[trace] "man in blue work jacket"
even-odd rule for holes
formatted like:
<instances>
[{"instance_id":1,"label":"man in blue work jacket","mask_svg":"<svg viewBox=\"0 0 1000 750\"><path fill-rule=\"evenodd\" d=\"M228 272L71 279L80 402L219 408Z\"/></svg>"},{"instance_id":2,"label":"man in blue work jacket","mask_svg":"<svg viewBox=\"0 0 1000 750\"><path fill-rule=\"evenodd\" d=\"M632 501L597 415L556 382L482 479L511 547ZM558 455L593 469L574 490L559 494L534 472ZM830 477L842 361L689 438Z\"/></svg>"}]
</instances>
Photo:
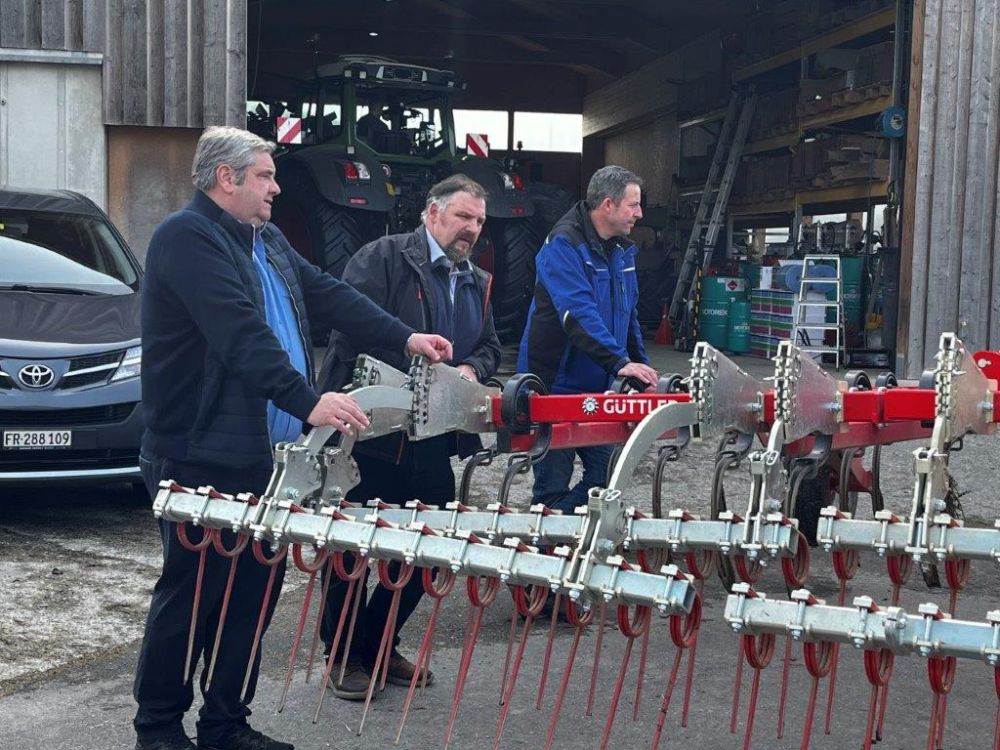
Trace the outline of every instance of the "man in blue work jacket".
<instances>
[{"instance_id":1,"label":"man in blue work jacket","mask_svg":"<svg viewBox=\"0 0 1000 750\"><path fill-rule=\"evenodd\" d=\"M535 373L554 394L597 393L605 391L616 376L631 378L647 386L656 386L658 374L648 363L637 315L638 288L635 270L636 247L627 237L641 216L641 178L621 166L606 166L595 172L588 185L586 200L578 203L556 223L536 257L536 286L519 350L518 371ZM587 502L589 488L603 485L612 449L609 445L550 451L534 468L534 501L568 513ZM569 486L576 454L583 463L583 477L571 490Z\"/></svg>"}]
</instances>

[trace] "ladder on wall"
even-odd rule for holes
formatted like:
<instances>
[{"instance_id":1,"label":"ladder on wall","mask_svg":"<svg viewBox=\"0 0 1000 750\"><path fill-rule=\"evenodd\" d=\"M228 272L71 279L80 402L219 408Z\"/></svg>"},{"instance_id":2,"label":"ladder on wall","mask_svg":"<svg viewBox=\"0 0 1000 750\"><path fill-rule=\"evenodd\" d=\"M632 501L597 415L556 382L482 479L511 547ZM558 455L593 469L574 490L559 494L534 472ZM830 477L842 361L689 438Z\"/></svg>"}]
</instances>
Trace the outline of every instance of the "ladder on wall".
<instances>
[{"instance_id":1,"label":"ladder on wall","mask_svg":"<svg viewBox=\"0 0 1000 750\"><path fill-rule=\"evenodd\" d=\"M681 332L687 306L698 270L706 271L711 261L720 228L724 220L728 201L740 162L756 103L756 94L752 92L744 95L735 90L730 99L720 132L706 182L701 195L669 310L670 323L679 340L686 338Z\"/></svg>"},{"instance_id":2,"label":"ladder on wall","mask_svg":"<svg viewBox=\"0 0 1000 750\"><path fill-rule=\"evenodd\" d=\"M843 280L840 257L836 255L806 255L804 259L791 340L797 346L807 353L830 354L834 356L836 368L840 370L842 362L846 362L843 297ZM814 322L809 321L810 310L822 310L822 319ZM835 333L835 345L825 344L827 331ZM825 299L810 299L809 291L822 291ZM834 275L822 275L818 267L833 268ZM820 332L821 340L814 343L809 332ZM831 290L835 294L830 298Z\"/></svg>"}]
</instances>

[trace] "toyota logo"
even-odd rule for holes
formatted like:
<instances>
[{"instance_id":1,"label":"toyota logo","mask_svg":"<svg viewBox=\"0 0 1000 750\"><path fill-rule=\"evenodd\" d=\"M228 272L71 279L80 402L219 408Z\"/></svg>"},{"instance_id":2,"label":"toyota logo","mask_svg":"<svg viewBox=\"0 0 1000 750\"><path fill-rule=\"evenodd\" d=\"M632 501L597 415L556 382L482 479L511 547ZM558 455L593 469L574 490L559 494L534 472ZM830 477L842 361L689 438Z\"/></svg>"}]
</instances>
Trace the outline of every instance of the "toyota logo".
<instances>
[{"instance_id":1,"label":"toyota logo","mask_svg":"<svg viewBox=\"0 0 1000 750\"><path fill-rule=\"evenodd\" d=\"M36 389L48 387L53 382L54 376L54 372L50 367L39 364L30 364L22 368L19 372L18 376L21 383L26 387Z\"/></svg>"}]
</instances>

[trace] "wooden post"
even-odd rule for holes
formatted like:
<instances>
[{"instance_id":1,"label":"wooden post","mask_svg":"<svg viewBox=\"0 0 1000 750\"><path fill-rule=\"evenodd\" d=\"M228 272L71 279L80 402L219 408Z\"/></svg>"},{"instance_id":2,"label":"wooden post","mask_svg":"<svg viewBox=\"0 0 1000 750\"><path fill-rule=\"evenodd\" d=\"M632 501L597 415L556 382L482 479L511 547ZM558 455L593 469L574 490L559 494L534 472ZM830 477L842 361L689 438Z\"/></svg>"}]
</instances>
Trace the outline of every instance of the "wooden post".
<instances>
[{"instance_id":1,"label":"wooden post","mask_svg":"<svg viewBox=\"0 0 1000 750\"><path fill-rule=\"evenodd\" d=\"M920 374L923 362L922 332L924 325L923 305L926 293L926 239L922 239L921 261L925 264L914 270L916 236L918 231L917 204L918 187L921 183L917 171L921 150L932 153L931 134L927 132L924 139L920 124L922 109L921 99L923 87L926 0L915 0L913 8L909 78L906 150L903 191L903 212L899 291L899 311L897 327L897 352L895 370L910 378ZM914 298L918 308L912 327L909 320L914 314ZM932 38L932 42L936 59L936 39ZM926 222L922 222L921 231L926 231Z\"/></svg>"}]
</instances>

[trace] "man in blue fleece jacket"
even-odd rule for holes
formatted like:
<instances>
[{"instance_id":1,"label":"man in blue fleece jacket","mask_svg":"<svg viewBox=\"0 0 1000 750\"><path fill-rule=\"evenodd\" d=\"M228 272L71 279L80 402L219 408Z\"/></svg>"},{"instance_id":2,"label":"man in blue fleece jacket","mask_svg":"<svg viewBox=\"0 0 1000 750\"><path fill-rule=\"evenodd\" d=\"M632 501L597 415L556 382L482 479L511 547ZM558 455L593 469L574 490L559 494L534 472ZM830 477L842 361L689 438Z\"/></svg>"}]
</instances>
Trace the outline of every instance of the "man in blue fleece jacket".
<instances>
[{"instance_id":1,"label":"man in blue fleece jacket","mask_svg":"<svg viewBox=\"0 0 1000 750\"><path fill-rule=\"evenodd\" d=\"M272 156L274 145L236 127L207 128L198 143L193 166L194 197L184 209L168 216L155 232L149 246L142 294L144 435L141 456L142 475L152 496L161 480L172 479L190 488L208 484L225 493L264 492L273 467L272 444L298 438L304 425L331 426L343 432L368 426L366 415L347 394L318 392L313 383L309 328L341 330L361 350L373 345L439 360L452 358L451 344L440 336L421 334L386 313L351 286L321 272L296 253L279 230L269 224L272 200L279 193ZM184 677L204 653L207 663L218 626L229 561L216 554L207 555L191 665L184 664L199 556L179 544L174 523L160 520L164 567L154 590L135 681L137 750L294 750L291 744L270 739L247 724L261 656L256 655L245 699L241 699L242 684L269 570L254 561L248 544L239 562L212 682L208 690L202 674L203 704L197 724L197 746L187 738L181 720L193 701L193 687ZM282 567L269 603L268 622L281 587ZM222 539L228 549L237 541L225 530Z\"/></svg>"}]
</instances>

